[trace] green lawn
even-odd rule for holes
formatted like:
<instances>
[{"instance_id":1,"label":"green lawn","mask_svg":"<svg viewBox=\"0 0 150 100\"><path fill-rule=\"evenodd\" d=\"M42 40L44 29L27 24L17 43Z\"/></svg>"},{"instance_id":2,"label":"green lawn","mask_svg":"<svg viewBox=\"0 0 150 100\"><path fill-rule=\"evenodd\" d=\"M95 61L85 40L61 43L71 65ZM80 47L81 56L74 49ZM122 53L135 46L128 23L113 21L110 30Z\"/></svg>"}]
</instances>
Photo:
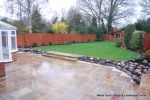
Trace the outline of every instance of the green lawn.
<instances>
[{"instance_id":1,"label":"green lawn","mask_svg":"<svg viewBox=\"0 0 150 100\"><path fill-rule=\"evenodd\" d=\"M117 48L115 45L115 43L107 42L92 42L90 43L78 43L66 45L55 45L47 46L37 47L38 49L46 51L55 51L68 53L75 54L83 55L87 56L96 57L103 58L107 58L115 60L124 60L135 59L138 55L138 53L124 49L120 48Z\"/></svg>"}]
</instances>

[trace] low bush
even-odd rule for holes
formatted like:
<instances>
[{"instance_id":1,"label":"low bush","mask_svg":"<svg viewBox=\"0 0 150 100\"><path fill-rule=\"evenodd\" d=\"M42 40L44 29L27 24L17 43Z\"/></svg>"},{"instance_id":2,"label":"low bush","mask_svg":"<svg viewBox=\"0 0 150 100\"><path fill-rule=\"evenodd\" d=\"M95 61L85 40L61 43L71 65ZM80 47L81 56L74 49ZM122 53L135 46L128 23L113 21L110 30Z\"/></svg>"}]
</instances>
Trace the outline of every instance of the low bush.
<instances>
[{"instance_id":1,"label":"low bush","mask_svg":"<svg viewBox=\"0 0 150 100\"><path fill-rule=\"evenodd\" d=\"M143 46L143 38L144 32L140 31L134 31L129 42L129 46L131 50L142 50Z\"/></svg>"},{"instance_id":2,"label":"low bush","mask_svg":"<svg viewBox=\"0 0 150 100\"><path fill-rule=\"evenodd\" d=\"M37 45L38 44L34 43L33 42L32 47L37 47Z\"/></svg>"},{"instance_id":3,"label":"low bush","mask_svg":"<svg viewBox=\"0 0 150 100\"><path fill-rule=\"evenodd\" d=\"M150 50L147 50L144 54L144 56L149 57L150 57Z\"/></svg>"},{"instance_id":4,"label":"low bush","mask_svg":"<svg viewBox=\"0 0 150 100\"><path fill-rule=\"evenodd\" d=\"M116 41L116 47L121 47L121 42L120 38L117 38Z\"/></svg>"}]
</instances>

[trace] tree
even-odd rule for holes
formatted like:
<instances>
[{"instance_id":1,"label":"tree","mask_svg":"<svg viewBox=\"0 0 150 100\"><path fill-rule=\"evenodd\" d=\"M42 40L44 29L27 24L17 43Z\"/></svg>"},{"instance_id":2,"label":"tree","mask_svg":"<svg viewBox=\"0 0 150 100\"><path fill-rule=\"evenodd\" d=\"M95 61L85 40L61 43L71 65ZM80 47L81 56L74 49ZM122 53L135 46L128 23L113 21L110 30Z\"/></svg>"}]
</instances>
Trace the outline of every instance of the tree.
<instances>
[{"instance_id":1,"label":"tree","mask_svg":"<svg viewBox=\"0 0 150 100\"><path fill-rule=\"evenodd\" d=\"M80 11L82 15L83 16L91 23L92 23L92 19L95 18L96 18L96 22L98 22L98 24L99 28L101 26L102 14L102 5L104 0L81 0L79 1Z\"/></svg>"},{"instance_id":2,"label":"tree","mask_svg":"<svg viewBox=\"0 0 150 100\"><path fill-rule=\"evenodd\" d=\"M48 0L7 0L6 4L7 3L8 5L9 3L8 8L10 8L12 13L16 12L16 15L17 13L20 17L20 20L22 20L22 17L26 17L28 22L28 24L27 22L29 32L32 33L32 15L34 10L37 9L41 9L41 8L43 5L44 3L45 5ZM19 15L18 13L19 11Z\"/></svg>"},{"instance_id":3,"label":"tree","mask_svg":"<svg viewBox=\"0 0 150 100\"><path fill-rule=\"evenodd\" d=\"M135 23L136 29L136 30L140 31L144 31L148 33L150 33L150 18L146 20L139 20Z\"/></svg>"},{"instance_id":4,"label":"tree","mask_svg":"<svg viewBox=\"0 0 150 100\"><path fill-rule=\"evenodd\" d=\"M103 28L103 31L105 31L105 24L107 24L107 32L109 32L113 30L113 28L112 24L116 23L116 21L120 19L125 18L132 14L133 10L132 11L130 10L131 8L132 3L133 5L132 0L80 0L79 4L80 6L80 11L83 16L91 23L92 22L92 18L95 17L98 24L99 29L100 28ZM105 22L107 23L104 23Z\"/></svg>"},{"instance_id":5,"label":"tree","mask_svg":"<svg viewBox=\"0 0 150 100\"><path fill-rule=\"evenodd\" d=\"M94 27L97 27L97 21L95 17L92 18L92 23L90 24Z\"/></svg>"},{"instance_id":6,"label":"tree","mask_svg":"<svg viewBox=\"0 0 150 100\"><path fill-rule=\"evenodd\" d=\"M80 27L78 27L82 24L83 20L81 15L77 9L73 7L71 7L68 12L66 21L67 21L69 25L69 30L68 28L69 33L72 32L77 32ZM81 23L81 21L82 21L82 22Z\"/></svg>"},{"instance_id":7,"label":"tree","mask_svg":"<svg viewBox=\"0 0 150 100\"><path fill-rule=\"evenodd\" d=\"M61 17L61 22L65 22L67 21L63 18L65 17Z\"/></svg>"},{"instance_id":8,"label":"tree","mask_svg":"<svg viewBox=\"0 0 150 100\"><path fill-rule=\"evenodd\" d=\"M52 24L54 24L58 22L58 17L56 16L55 15L52 19Z\"/></svg>"},{"instance_id":9,"label":"tree","mask_svg":"<svg viewBox=\"0 0 150 100\"><path fill-rule=\"evenodd\" d=\"M80 34L87 34L87 25L85 20L81 18L80 21L76 26L76 32Z\"/></svg>"},{"instance_id":10,"label":"tree","mask_svg":"<svg viewBox=\"0 0 150 100\"><path fill-rule=\"evenodd\" d=\"M7 17L1 17L0 20L1 21L8 23L10 23L10 22Z\"/></svg>"},{"instance_id":11,"label":"tree","mask_svg":"<svg viewBox=\"0 0 150 100\"><path fill-rule=\"evenodd\" d=\"M37 9L35 10L34 11L32 15L32 31L35 33L43 32L43 30L46 26L45 27L44 19L43 21L40 13L38 9Z\"/></svg>"},{"instance_id":12,"label":"tree","mask_svg":"<svg viewBox=\"0 0 150 100\"><path fill-rule=\"evenodd\" d=\"M28 31L27 27L25 27L27 26L23 24L22 21L18 20L13 20L12 25L15 25L13 26L17 27L17 33L27 33Z\"/></svg>"},{"instance_id":13,"label":"tree","mask_svg":"<svg viewBox=\"0 0 150 100\"><path fill-rule=\"evenodd\" d=\"M92 21L89 27L88 26L89 30L88 28L88 33L96 33L97 27L97 21L95 17L94 18L93 16Z\"/></svg>"},{"instance_id":14,"label":"tree","mask_svg":"<svg viewBox=\"0 0 150 100\"><path fill-rule=\"evenodd\" d=\"M117 20L128 17L132 14L133 10L132 8L131 7L131 6L133 2L130 0L105 0L103 4L102 12L103 16L107 22L107 32L111 32L113 29L112 24L116 22ZM131 8L132 10L131 12Z\"/></svg>"},{"instance_id":15,"label":"tree","mask_svg":"<svg viewBox=\"0 0 150 100\"><path fill-rule=\"evenodd\" d=\"M124 43L127 49L128 48L129 50L130 47L129 42L131 38L133 31L134 33L135 27L135 26L131 24L130 24L126 26L124 34Z\"/></svg>"},{"instance_id":16,"label":"tree","mask_svg":"<svg viewBox=\"0 0 150 100\"><path fill-rule=\"evenodd\" d=\"M142 12L147 13L145 14L150 15L150 0L141 0L140 5L141 5L143 9L142 8Z\"/></svg>"}]
</instances>

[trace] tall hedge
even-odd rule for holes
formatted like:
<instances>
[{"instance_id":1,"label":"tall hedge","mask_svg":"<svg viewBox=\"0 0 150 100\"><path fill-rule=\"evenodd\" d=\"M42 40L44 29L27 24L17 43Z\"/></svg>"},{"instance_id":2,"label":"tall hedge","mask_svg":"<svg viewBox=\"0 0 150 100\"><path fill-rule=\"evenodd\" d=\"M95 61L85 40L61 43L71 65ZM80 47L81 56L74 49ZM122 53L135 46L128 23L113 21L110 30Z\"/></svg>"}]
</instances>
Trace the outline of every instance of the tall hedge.
<instances>
[{"instance_id":1,"label":"tall hedge","mask_svg":"<svg viewBox=\"0 0 150 100\"><path fill-rule=\"evenodd\" d=\"M124 43L125 47L129 49L130 48L129 43L130 40L133 32L134 32L135 28L135 26L131 24L130 24L126 26L124 34Z\"/></svg>"},{"instance_id":2,"label":"tall hedge","mask_svg":"<svg viewBox=\"0 0 150 100\"><path fill-rule=\"evenodd\" d=\"M142 50L143 46L143 40L144 32L142 31L134 31L129 42L130 49L135 50Z\"/></svg>"}]
</instances>

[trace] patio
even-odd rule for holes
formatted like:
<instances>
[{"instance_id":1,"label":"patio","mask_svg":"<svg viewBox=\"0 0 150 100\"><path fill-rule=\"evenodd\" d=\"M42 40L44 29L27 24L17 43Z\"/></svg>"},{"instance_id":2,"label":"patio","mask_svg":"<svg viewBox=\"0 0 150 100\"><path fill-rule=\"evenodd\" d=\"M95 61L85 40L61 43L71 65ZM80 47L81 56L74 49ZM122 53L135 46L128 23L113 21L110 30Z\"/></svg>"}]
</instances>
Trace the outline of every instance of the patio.
<instances>
[{"instance_id":1,"label":"patio","mask_svg":"<svg viewBox=\"0 0 150 100\"><path fill-rule=\"evenodd\" d=\"M4 79L0 79L0 100L106 100L104 99L111 100L134 100L138 99L145 100L149 100L150 98L144 95L142 96L137 95L141 93L138 92L139 87L138 85L132 82L130 77L124 73L120 71L110 67L91 64L80 62L74 62L43 57L44 56L28 53L18 53L18 60L12 63L6 64L6 78ZM111 95L116 95L132 95L134 96L113 96ZM97 96L97 95L101 95L102 96ZM110 96L106 96L106 95L110 95Z\"/></svg>"}]
</instances>

